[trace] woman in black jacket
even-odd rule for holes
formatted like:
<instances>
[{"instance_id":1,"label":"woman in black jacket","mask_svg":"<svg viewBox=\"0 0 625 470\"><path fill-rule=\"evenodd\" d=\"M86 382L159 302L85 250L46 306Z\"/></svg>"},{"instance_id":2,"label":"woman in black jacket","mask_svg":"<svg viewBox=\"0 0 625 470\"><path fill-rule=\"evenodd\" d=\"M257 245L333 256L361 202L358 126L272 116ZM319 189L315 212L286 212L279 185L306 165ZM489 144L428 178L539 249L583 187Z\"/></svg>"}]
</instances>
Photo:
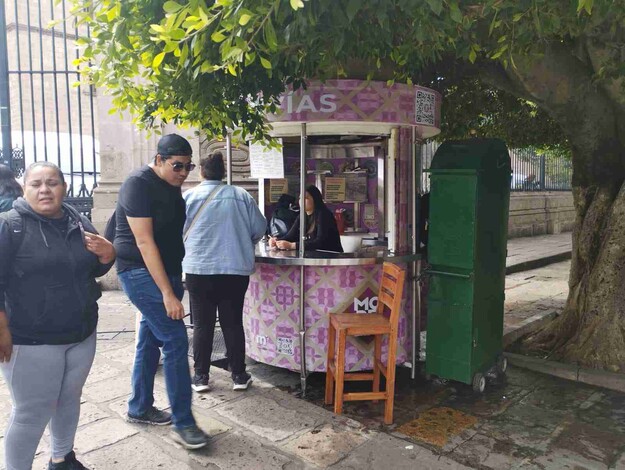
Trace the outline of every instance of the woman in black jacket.
<instances>
[{"instance_id":1,"label":"woman in black jacket","mask_svg":"<svg viewBox=\"0 0 625 470\"><path fill-rule=\"evenodd\" d=\"M339 231L336 222L332 213L325 204L318 187L311 185L306 188L305 202L304 206L306 215L305 250L319 250L332 251L342 253L343 249L341 244ZM271 238L269 243L271 247L276 247L286 250L290 250L297 249L299 244L299 233L301 210L300 214L285 237L278 239Z\"/></svg>"},{"instance_id":2,"label":"woman in black jacket","mask_svg":"<svg viewBox=\"0 0 625 470\"><path fill-rule=\"evenodd\" d=\"M49 162L39 162L30 166L25 174L25 195L14 203L14 209L0 216L0 369L11 392L13 408L4 438L6 467L13 469L30 469L39 442L46 426L50 424L52 456L47 468L78 470L85 468L76 458L72 449L80 413L81 393L95 355L98 308L97 301L101 294L95 278L104 275L114 263L115 251L110 242L97 234L88 219L63 202L67 187L60 169Z\"/></svg>"},{"instance_id":3,"label":"woman in black jacket","mask_svg":"<svg viewBox=\"0 0 625 470\"><path fill-rule=\"evenodd\" d=\"M8 211L12 208L12 205L15 200L23 195L23 191L21 186L15 179L14 174L10 168L4 164L0 164L0 213Z\"/></svg>"}]
</instances>

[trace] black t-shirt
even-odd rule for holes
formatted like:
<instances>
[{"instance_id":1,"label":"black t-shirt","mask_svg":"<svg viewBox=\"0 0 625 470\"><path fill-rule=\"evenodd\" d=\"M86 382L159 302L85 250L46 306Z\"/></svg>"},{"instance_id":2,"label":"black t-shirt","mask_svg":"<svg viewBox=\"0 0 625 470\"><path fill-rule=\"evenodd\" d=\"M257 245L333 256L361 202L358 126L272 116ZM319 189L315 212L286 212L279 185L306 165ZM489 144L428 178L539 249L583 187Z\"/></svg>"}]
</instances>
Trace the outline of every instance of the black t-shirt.
<instances>
[{"instance_id":1,"label":"black t-shirt","mask_svg":"<svg viewBox=\"0 0 625 470\"><path fill-rule=\"evenodd\" d=\"M147 164L140 169L133 172L121 186L116 211L116 234L114 244L117 254L117 271L121 272L133 269L146 267L126 217L147 218L152 218L155 243L158 247L167 275L178 275L182 273L181 263L184 256L184 246L182 234L186 217L185 210L185 204L179 187L172 186L158 176Z\"/></svg>"}]
</instances>

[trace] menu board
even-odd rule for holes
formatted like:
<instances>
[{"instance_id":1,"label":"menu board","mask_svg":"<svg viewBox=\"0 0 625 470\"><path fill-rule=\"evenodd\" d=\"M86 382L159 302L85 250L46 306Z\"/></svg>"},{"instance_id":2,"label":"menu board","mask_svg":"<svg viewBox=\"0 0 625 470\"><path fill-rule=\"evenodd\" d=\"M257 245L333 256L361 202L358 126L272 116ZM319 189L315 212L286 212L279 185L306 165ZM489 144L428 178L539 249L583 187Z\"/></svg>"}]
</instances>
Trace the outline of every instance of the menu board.
<instances>
[{"instance_id":1,"label":"menu board","mask_svg":"<svg viewBox=\"0 0 625 470\"><path fill-rule=\"evenodd\" d=\"M282 140L278 138L279 142L279 148L271 148L267 147L261 143L250 142L249 151L251 178L262 179L270 179L274 178L279 179L284 178L284 165Z\"/></svg>"},{"instance_id":2,"label":"menu board","mask_svg":"<svg viewBox=\"0 0 625 470\"><path fill-rule=\"evenodd\" d=\"M288 180L283 178L284 179L270 179L269 188L270 194L269 198L271 203L279 202L278 201L282 194L288 194L288 189L289 187Z\"/></svg>"},{"instance_id":3,"label":"menu board","mask_svg":"<svg viewBox=\"0 0 625 470\"><path fill-rule=\"evenodd\" d=\"M344 202L346 195L346 178L342 177L325 177L324 194L324 198L326 202Z\"/></svg>"}]
</instances>

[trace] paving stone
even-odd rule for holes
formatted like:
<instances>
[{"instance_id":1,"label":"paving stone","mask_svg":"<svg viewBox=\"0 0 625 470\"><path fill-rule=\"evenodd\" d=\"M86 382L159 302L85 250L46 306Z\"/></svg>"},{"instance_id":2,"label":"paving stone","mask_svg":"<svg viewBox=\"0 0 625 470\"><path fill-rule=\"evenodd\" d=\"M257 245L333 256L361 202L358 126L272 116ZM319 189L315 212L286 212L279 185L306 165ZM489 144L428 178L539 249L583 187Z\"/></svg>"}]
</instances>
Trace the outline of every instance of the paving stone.
<instances>
[{"instance_id":1,"label":"paving stone","mask_svg":"<svg viewBox=\"0 0 625 470\"><path fill-rule=\"evenodd\" d=\"M102 352L101 355L112 361L114 361L120 364L128 366L133 364L134 360L135 349L133 340L133 342L121 348L115 349L108 351Z\"/></svg>"},{"instance_id":2,"label":"paving stone","mask_svg":"<svg viewBox=\"0 0 625 470\"><path fill-rule=\"evenodd\" d=\"M113 444L138 433L140 431L135 427L131 426L120 419L108 419L101 420L80 429L76 436L75 448L77 452L85 453Z\"/></svg>"},{"instance_id":3,"label":"paving stone","mask_svg":"<svg viewBox=\"0 0 625 470\"><path fill-rule=\"evenodd\" d=\"M320 428L312 430L301 435L290 441L281 447L291 453L302 459L306 460L321 467L326 467L335 463L339 460L344 457L355 448L366 441L367 437L361 433L356 432L340 428L336 428L330 425L326 425Z\"/></svg>"},{"instance_id":4,"label":"paving stone","mask_svg":"<svg viewBox=\"0 0 625 470\"><path fill-rule=\"evenodd\" d=\"M128 397L124 397L124 398L113 401L110 403L108 403L108 408L123 419L125 420L128 409ZM162 391L160 394L155 392L155 399L154 406L159 409L164 410L169 410L170 408L169 403L164 393Z\"/></svg>"},{"instance_id":5,"label":"paving stone","mask_svg":"<svg viewBox=\"0 0 625 470\"><path fill-rule=\"evenodd\" d=\"M93 470L146 470L151 469L178 470L184 470L189 469L189 463L178 460L172 456L171 449L160 446L141 436L134 436L117 443L114 448L106 447L91 452L83 459L83 463ZM180 454L187 460L190 458L184 453Z\"/></svg>"},{"instance_id":6,"label":"paving stone","mask_svg":"<svg viewBox=\"0 0 625 470\"><path fill-rule=\"evenodd\" d=\"M580 455L570 451L556 450L534 460L533 463L539 465L541 469L548 470L608 470L608 466L604 463L591 460Z\"/></svg>"},{"instance_id":7,"label":"paving stone","mask_svg":"<svg viewBox=\"0 0 625 470\"><path fill-rule=\"evenodd\" d=\"M83 393L88 397L90 401L97 403L104 403L123 396L127 396L131 393L130 377L126 375L121 375L116 377L88 385L83 389Z\"/></svg>"},{"instance_id":8,"label":"paving stone","mask_svg":"<svg viewBox=\"0 0 625 470\"><path fill-rule=\"evenodd\" d=\"M102 340L97 342L96 353L96 358L102 355L102 353L119 349L126 347L132 342L134 345L134 337L132 341L125 339ZM101 321L98 325L98 330L102 329L101 328Z\"/></svg>"},{"instance_id":9,"label":"paving stone","mask_svg":"<svg viewBox=\"0 0 625 470\"><path fill-rule=\"evenodd\" d=\"M111 417L111 415L103 411L95 405L87 402L87 403L81 403L80 418L78 426L84 426L99 420Z\"/></svg>"},{"instance_id":10,"label":"paving stone","mask_svg":"<svg viewBox=\"0 0 625 470\"><path fill-rule=\"evenodd\" d=\"M293 410L286 409L276 403L276 401L260 395L256 395L232 402L226 403L214 408L214 411L234 422L238 425L251 431L266 439L275 442L285 439L296 433L305 429L312 429L316 424L315 419Z\"/></svg>"},{"instance_id":11,"label":"paving stone","mask_svg":"<svg viewBox=\"0 0 625 470\"><path fill-rule=\"evenodd\" d=\"M470 439L460 445L453 450L453 458L471 467L489 468L495 470L506 470L515 468L520 459L526 458L530 459L539 455L539 452L533 452L529 449L519 447L509 443L499 441L483 434L478 433Z\"/></svg>"},{"instance_id":12,"label":"paving stone","mask_svg":"<svg viewBox=\"0 0 625 470\"><path fill-rule=\"evenodd\" d=\"M567 426L554 440L550 448L560 452L565 455L570 455L569 459L573 461L583 461L594 462L594 466L601 465L607 467L618 458L625 446L625 435L584 423L575 422Z\"/></svg>"},{"instance_id":13,"label":"paving stone","mask_svg":"<svg viewBox=\"0 0 625 470\"><path fill-rule=\"evenodd\" d=\"M118 368L117 368L105 363L101 361L94 361L94 363L89 374L86 384L86 386L95 383L115 377L126 373Z\"/></svg>"},{"instance_id":14,"label":"paving stone","mask_svg":"<svg viewBox=\"0 0 625 470\"><path fill-rule=\"evenodd\" d=\"M403 470L463 470L469 468L447 458L439 456L428 450L413 444L380 433L373 436L365 443L354 450L343 460L329 468L336 470L378 470L382 469Z\"/></svg>"},{"instance_id":15,"label":"paving stone","mask_svg":"<svg viewBox=\"0 0 625 470\"><path fill-rule=\"evenodd\" d=\"M210 436L213 437L217 436L230 430L231 427L213 417L207 415L204 411L194 410L194 415L197 425L206 433Z\"/></svg>"},{"instance_id":16,"label":"paving stone","mask_svg":"<svg viewBox=\"0 0 625 470\"><path fill-rule=\"evenodd\" d=\"M302 463L280 453L268 446L264 446L251 438L238 433L230 433L212 442L205 448L188 454L191 459L204 466L211 464L223 470L231 470L235 468L239 470L271 470L280 469L290 462L294 461L298 462L293 468L301 469L306 467Z\"/></svg>"}]
</instances>

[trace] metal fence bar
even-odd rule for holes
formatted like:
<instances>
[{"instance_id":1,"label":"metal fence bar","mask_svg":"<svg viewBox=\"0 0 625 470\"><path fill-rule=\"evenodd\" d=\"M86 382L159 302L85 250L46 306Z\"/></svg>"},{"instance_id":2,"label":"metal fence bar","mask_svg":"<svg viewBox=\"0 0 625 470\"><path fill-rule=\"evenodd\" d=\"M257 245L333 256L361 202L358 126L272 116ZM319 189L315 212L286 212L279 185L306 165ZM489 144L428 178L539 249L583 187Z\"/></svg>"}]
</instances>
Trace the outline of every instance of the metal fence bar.
<instances>
[{"instance_id":1,"label":"metal fence bar","mask_svg":"<svg viewBox=\"0 0 625 470\"><path fill-rule=\"evenodd\" d=\"M23 102L23 90L22 85L21 76L18 76L18 89L20 105L20 114L21 136L22 140L21 145L24 149L25 135L24 117ZM19 20L17 4L17 0L15 0L15 12L14 17L16 28L16 42L17 62L17 66L18 70L21 70L21 50L19 32ZM8 72L9 76L15 72L10 70Z\"/></svg>"},{"instance_id":2,"label":"metal fence bar","mask_svg":"<svg viewBox=\"0 0 625 470\"><path fill-rule=\"evenodd\" d=\"M6 18L4 0L0 0L0 42L0 80L0 129L2 140L2 146L0 146L0 162L11 164L11 152L12 148L11 135L11 121L10 98L8 68L8 58Z\"/></svg>"},{"instance_id":3,"label":"metal fence bar","mask_svg":"<svg viewBox=\"0 0 625 470\"><path fill-rule=\"evenodd\" d=\"M41 82L41 99L43 104L42 109L43 134L44 142L44 159L48 161L47 129L45 90L45 76L41 74L40 78ZM38 0L38 20L40 35L39 33L40 57L40 70L43 71L44 70L43 47L43 36L40 32L43 30L42 25L42 10L41 6L42 0Z\"/></svg>"},{"instance_id":4,"label":"metal fence bar","mask_svg":"<svg viewBox=\"0 0 625 470\"><path fill-rule=\"evenodd\" d=\"M36 127L35 103L34 96L35 96L34 89L34 79L32 73L29 76L30 88L32 128L33 138L33 149L34 161L37 162ZM31 26L31 18L30 1L26 2L27 7L28 49L28 54L29 70L32 72L33 70L32 43L31 34L32 29ZM16 0L15 8L17 9L18 5ZM18 24L15 28L19 28Z\"/></svg>"},{"instance_id":5,"label":"metal fence bar","mask_svg":"<svg viewBox=\"0 0 625 470\"><path fill-rule=\"evenodd\" d=\"M70 62L81 55L74 42L82 31L74 19L69 17L68 0L0 0L1 12L6 13L5 4L10 3L15 8L10 21L15 21L15 25L8 25L7 18L0 17L0 31L8 33L7 43L16 40L16 45L11 47L7 54L8 68L2 73L0 79L11 80L10 86L15 87L17 92L12 100L20 103L13 103L13 133L21 133L21 142L10 151L0 151L0 158L4 158L13 165L16 172L20 176L26 163L43 160L56 162L68 179L67 201L88 216L91 210L93 190L98 184L98 160L94 95L92 88L87 89L84 85L74 88L71 83L81 78L78 71ZM63 22L62 27L54 23L59 18ZM48 20L53 21L51 26L46 25ZM22 46L21 39L27 39ZM88 28L86 34L91 35Z\"/></svg>"},{"instance_id":6,"label":"metal fence bar","mask_svg":"<svg viewBox=\"0 0 625 470\"><path fill-rule=\"evenodd\" d=\"M55 114L56 135L57 145L57 165L61 168L61 154L60 131L59 103L58 96L58 83L57 74L53 73L54 92ZM55 28L53 25L52 30L52 58L53 70L56 70L57 63L56 62L56 35ZM51 19L53 23L55 21L54 4L55 0L50 0ZM43 69L41 73L44 73Z\"/></svg>"},{"instance_id":7,"label":"metal fence bar","mask_svg":"<svg viewBox=\"0 0 625 470\"><path fill-rule=\"evenodd\" d=\"M85 184L84 159L84 151L83 128L82 105L82 87L80 84L77 89L78 115L79 136L80 144L80 165L83 170L81 173L81 184L77 196L82 197L88 196L87 189ZM78 27L76 19L74 19L75 34L78 38ZM76 71L76 77L77 81L80 81L80 75L77 69ZM75 57L77 60L80 56L77 47L76 50Z\"/></svg>"},{"instance_id":8,"label":"metal fence bar","mask_svg":"<svg viewBox=\"0 0 625 470\"><path fill-rule=\"evenodd\" d=\"M69 74L65 74L65 79L67 98L68 126L69 134L70 174L72 178L68 190L68 196L73 196L74 194L73 190L74 160L72 123L71 100L69 78ZM62 11L64 20L63 23L63 36L64 58L65 70L68 70L68 53L67 40L66 9L65 0L62 0Z\"/></svg>"},{"instance_id":9,"label":"metal fence bar","mask_svg":"<svg viewBox=\"0 0 625 470\"><path fill-rule=\"evenodd\" d=\"M561 156L538 155L535 149L531 148L509 149L512 166L511 190L521 192L544 191L571 191L572 165L570 160ZM420 147L422 167L424 170L429 168L433 157L440 143L432 141L424 143ZM422 187L425 192L430 191L429 173L424 173L422 179Z\"/></svg>"}]
</instances>

